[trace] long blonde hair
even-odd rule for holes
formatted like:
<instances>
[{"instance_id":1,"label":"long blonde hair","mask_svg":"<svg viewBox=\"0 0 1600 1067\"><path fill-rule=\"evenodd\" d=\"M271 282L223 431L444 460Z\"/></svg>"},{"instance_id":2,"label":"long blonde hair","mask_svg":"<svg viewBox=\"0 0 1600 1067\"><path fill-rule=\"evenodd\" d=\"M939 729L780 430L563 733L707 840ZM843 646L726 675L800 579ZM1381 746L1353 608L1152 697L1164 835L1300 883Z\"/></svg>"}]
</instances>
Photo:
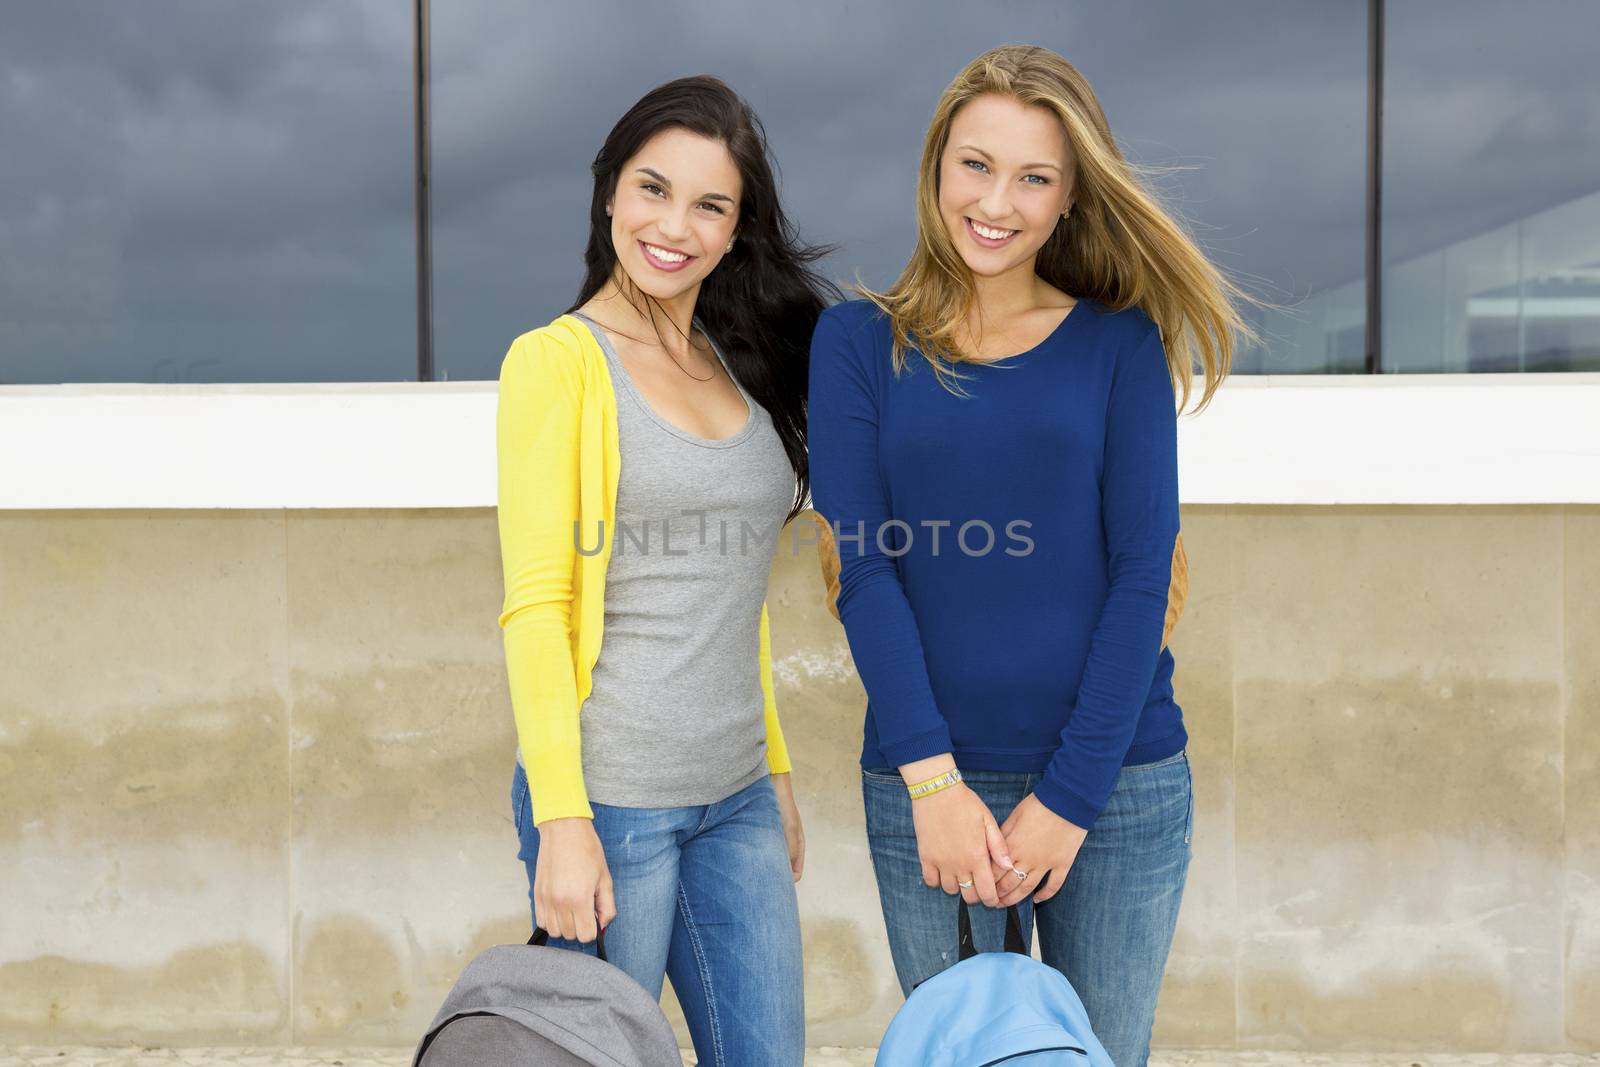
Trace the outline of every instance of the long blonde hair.
<instances>
[{"instance_id":1,"label":"long blonde hair","mask_svg":"<svg viewBox=\"0 0 1600 1067\"><path fill-rule=\"evenodd\" d=\"M882 309L892 321L894 371L904 370L907 350L920 350L949 389L958 375L952 365L966 361L954 340L976 297L972 275L953 243L939 211L939 170L954 116L961 107L980 95L996 92L1050 111L1062 123L1075 163L1071 217L1061 220L1038 254L1035 271L1040 278L1073 297L1090 297L1116 310L1137 305L1159 326L1174 387L1187 406L1197 358L1204 371L1204 390L1197 411L1205 407L1230 369L1235 345L1256 339L1235 304L1258 301L1238 288L1210 260L1146 187L1142 176L1156 171L1127 161L1114 140L1096 94L1081 73L1058 54L1038 46L1010 45L994 49L973 60L945 89L928 130L919 173L917 201L918 242L912 258L894 285L882 294L859 285L855 289Z\"/></svg>"}]
</instances>

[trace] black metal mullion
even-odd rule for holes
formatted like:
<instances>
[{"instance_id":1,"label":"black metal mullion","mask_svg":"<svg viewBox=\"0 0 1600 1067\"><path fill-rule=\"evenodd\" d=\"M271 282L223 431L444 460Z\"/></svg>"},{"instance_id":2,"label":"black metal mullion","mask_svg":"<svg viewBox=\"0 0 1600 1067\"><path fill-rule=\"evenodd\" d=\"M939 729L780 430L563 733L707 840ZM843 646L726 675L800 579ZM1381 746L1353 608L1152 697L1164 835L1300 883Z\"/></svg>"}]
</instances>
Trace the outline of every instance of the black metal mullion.
<instances>
[{"instance_id":1,"label":"black metal mullion","mask_svg":"<svg viewBox=\"0 0 1600 1067\"><path fill-rule=\"evenodd\" d=\"M417 300L417 381L432 381L434 376L431 295L431 159L429 0L413 0L414 62L413 74Z\"/></svg>"},{"instance_id":2,"label":"black metal mullion","mask_svg":"<svg viewBox=\"0 0 1600 1067\"><path fill-rule=\"evenodd\" d=\"M1368 0L1368 84L1366 226L1366 309L1365 358L1367 374L1382 373L1382 252L1381 241L1384 27L1385 0Z\"/></svg>"}]
</instances>

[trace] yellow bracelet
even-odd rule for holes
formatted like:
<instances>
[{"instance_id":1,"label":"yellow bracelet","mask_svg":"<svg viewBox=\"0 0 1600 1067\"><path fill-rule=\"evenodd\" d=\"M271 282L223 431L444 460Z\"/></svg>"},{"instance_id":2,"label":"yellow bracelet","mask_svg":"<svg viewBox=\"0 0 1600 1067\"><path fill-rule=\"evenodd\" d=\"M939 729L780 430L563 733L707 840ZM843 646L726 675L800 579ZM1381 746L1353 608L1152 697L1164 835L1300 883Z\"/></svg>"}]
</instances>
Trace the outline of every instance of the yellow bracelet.
<instances>
[{"instance_id":1,"label":"yellow bracelet","mask_svg":"<svg viewBox=\"0 0 1600 1067\"><path fill-rule=\"evenodd\" d=\"M963 781L962 777L957 767L932 778L914 785L908 785L908 793L913 800L929 796Z\"/></svg>"}]
</instances>

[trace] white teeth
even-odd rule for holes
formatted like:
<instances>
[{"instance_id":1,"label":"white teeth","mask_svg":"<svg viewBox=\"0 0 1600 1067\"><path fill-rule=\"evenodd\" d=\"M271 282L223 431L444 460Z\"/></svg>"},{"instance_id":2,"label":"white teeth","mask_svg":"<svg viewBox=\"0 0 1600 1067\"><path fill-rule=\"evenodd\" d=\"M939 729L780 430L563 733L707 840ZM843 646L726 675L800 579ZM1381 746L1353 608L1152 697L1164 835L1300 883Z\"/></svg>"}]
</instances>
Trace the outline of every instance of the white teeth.
<instances>
[{"instance_id":1,"label":"white teeth","mask_svg":"<svg viewBox=\"0 0 1600 1067\"><path fill-rule=\"evenodd\" d=\"M992 240L998 240L1007 238L1016 232L1015 230L995 229L982 225L973 220L969 220L975 230L979 235Z\"/></svg>"},{"instance_id":2,"label":"white teeth","mask_svg":"<svg viewBox=\"0 0 1600 1067\"><path fill-rule=\"evenodd\" d=\"M654 257L666 262L674 263L686 261L689 257L685 254L672 252L666 250L646 243L645 247Z\"/></svg>"}]
</instances>

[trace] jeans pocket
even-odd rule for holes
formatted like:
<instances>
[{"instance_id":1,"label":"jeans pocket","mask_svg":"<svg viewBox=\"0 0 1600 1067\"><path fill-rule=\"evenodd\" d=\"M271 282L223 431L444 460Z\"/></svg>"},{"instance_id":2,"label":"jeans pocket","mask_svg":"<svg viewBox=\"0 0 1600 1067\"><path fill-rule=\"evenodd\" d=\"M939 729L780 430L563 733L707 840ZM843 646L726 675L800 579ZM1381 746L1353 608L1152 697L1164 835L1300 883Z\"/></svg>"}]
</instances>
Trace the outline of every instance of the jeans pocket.
<instances>
[{"instance_id":1,"label":"jeans pocket","mask_svg":"<svg viewBox=\"0 0 1600 1067\"><path fill-rule=\"evenodd\" d=\"M863 768L861 772L864 779L877 783L887 783L904 787L904 779L898 772L891 768Z\"/></svg>"}]
</instances>

